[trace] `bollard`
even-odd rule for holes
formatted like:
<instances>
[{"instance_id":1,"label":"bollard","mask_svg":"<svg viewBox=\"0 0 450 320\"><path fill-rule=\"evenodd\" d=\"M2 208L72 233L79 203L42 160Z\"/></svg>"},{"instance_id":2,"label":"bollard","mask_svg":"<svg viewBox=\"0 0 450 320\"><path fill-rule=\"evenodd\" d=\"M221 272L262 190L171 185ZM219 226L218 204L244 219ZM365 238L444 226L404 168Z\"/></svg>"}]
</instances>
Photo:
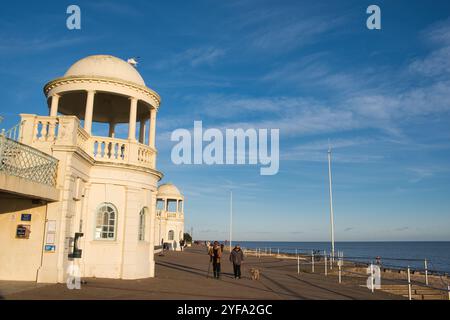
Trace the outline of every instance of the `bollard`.
<instances>
[{"instance_id":1,"label":"bollard","mask_svg":"<svg viewBox=\"0 0 450 320\"><path fill-rule=\"evenodd\" d=\"M428 270L427 263L427 259L424 260L425 277L425 282L427 286L429 284L428 279Z\"/></svg>"},{"instance_id":2,"label":"bollard","mask_svg":"<svg viewBox=\"0 0 450 320\"><path fill-rule=\"evenodd\" d=\"M327 258L326 251L324 251L324 266L325 270L324 271L326 277L327 275Z\"/></svg>"},{"instance_id":3,"label":"bollard","mask_svg":"<svg viewBox=\"0 0 450 320\"><path fill-rule=\"evenodd\" d=\"M450 300L450 285L448 285L448 300Z\"/></svg>"},{"instance_id":4,"label":"bollard","mask_svg":"<svg viewBox=\"0 0 450 320\"><path fill-rule=\"evenodd\" d=\"M271 256L271 248L269 248L269 256Z\"/></svg>"},{"instance_id":5,"label":"bollard","mask_svg":"<svg viewBox=\"0 0 450 320\"><path fill-rule=\"evenodd\" d=\"M314 260L314 251L311 251L311 255L312 263L311 265L312 269L312 273L316 272L315 271Z\"/></svg>"},{"instance_id":6,"label":"bollard","mask_svg":"<svg viewBox=\"0 0 450 320\"><path fill-rule=\"evenodd\" d=\"M280 251L278 247L278 251L277 255L279 256L280 255Z\"/></svg>"},{"instance_id":7,"label":"bollard","mask_svg":"<svg viewBox=\"0 0 450 320\"><path fill-rule=\"evenodd\" d=\"M408 285L408 296L409 300L412 300L412 291L411 282L410 273L410 269L409 265L407 269Z\"/></svg>"},{"instance_id":8,"label":"bollard","mask_svg":"<svg viewBox=\"0 0 450 320\"><path fill-rule=\"evenodd\" d=\"M341 283L341 265L338 261L338 268L339 272L338 270L339 274L339 283Z\"/></svg>"},{"instance_id":9,"label":"bollard","mask_svg":"<svg viewBox=\"0 0 450 320\"><path fill-rule=\"evenodd\" d=\"M374 292L374 280L373 271L374 273L373 266L373 261L370 266L370 270L371 274L370 276L371 282L371 290L373 294Z\"/></svg>"},{"instance_id":10,"label":"bollard","mask_svg":"<svg viewBox=\"0 0 450 320\"><path fill-rule=\"evenodd\" d=\"M333 262L334 256L333 258L332 253L330 253L330 261L329 259L330 266L330 270L334 269L333 268Z\"/></svg>"},{"instance_id":11,"label":"bollard","mask_svg":"<svg viewBox=\"0 0 450 320\"><path fill-rule=\"evenodd\" d=\"M300 264L299 255L297 255L297 270L298 276L300 273Z\"/></svg>"}]
</instances>

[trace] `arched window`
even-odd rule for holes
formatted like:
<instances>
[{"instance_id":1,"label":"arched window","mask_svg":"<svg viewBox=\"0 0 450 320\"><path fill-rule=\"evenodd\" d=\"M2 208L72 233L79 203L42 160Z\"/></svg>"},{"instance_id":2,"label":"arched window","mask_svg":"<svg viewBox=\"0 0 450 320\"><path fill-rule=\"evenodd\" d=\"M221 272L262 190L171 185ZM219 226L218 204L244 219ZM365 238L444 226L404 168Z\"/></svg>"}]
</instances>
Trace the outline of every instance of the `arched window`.
<instances>
[{"instance_id":1,"label":"arched window","mask_svg":"<svg viewBox=\"0 0 450 320\"><path fill-rule=\"evenodd\" d=\"M117 212L116 208L110 203L102 203L97 210L96 218L95 237L96 240L114 240L116 237L116 232Z\"/></svg>"},{"instance_id":2,"label":"arched window","mask_svg":"<svg viewBox=\"0 0 450 320\"><path fill-rule=\"evenodd\" d=\"M144 241L145 239L145 224L146 208L142 208L140 212L139 213L139 221L138 240L140 241Z\"/></svg>"},{"instance_id":3,"label":"arched window","mask_svg":"<svg viewBox=\"0 0 450 320\"><path fill-rule=\"evenodd\" d=\"M168 233L168 240L169 240L173 241L174 239L174 230L170 230Z\"/></svg>"}]
</instances>

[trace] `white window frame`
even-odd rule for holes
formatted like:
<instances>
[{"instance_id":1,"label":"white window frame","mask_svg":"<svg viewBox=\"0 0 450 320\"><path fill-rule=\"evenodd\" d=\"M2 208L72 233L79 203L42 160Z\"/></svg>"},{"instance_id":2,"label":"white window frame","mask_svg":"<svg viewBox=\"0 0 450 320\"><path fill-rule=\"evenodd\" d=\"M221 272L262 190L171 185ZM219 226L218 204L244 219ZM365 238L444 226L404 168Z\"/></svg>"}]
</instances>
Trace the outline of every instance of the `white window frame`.
<instances>
[{"instance_id":1,"label":"white window frame","mask_svg":"<svg viewBox=\"0 0 450 320\"><path fill-rule=\"evenodd\" d=\"M112 241L116 240L117 232L118 211L116 207L111 203L107 202L103 202L96 208L95 216L94 239L98 241ZM108 214L107 224L103 224L104 220L104 214ZM105 207L111 209L108 213L102 211ZM114 218L111 219L111 213L114 213ZM106 234L106 237L102 237L103 234ZM111 232L114 235L110 236ZM101 222L99 225L99 220ZM106 231L103 230L106 228ZM99 216L101 213L101 217Z\"/></svg>"},{"instance_id":2,"label":"white window frame","mask_svg":"<svg viewBox=\"0 0 450 320\"><path fill-rule=\"evenodd\" d=\"M145 233L146 215L146 207L144 207L140 210L139 215L139 221L138 236L138 240L141 241L145 241Z\"/></svg>"}]
</instances>

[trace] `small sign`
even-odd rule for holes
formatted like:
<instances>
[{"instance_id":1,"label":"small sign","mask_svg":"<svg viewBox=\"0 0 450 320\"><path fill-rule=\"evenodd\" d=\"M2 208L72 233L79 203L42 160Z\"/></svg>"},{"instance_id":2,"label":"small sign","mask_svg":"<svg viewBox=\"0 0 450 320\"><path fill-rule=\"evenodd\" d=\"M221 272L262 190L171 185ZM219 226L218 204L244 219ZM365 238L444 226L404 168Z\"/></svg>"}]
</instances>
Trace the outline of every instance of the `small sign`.
<instances>
[{"instance_id":1,"label":"small sign","mask_svg":"<svg viewBox=\"0 0 450 320\"><path fill-rule=\"evenodd\" d=\"M56 246L54 245L45 245L44 250L45 252L50 253L54 253L56 250Z\"/></svg>"},{"instance_id":2,"label":"small sign","mask_svg":"<svg viewBox=\"0 0 450 320\"><path fill-rule=\"evenodd\" d=\"M49 233L52 232L56 232L56 221L54 220L48 220L47 223L47 230Z\"/></svg>"},{"instance_id":3,"label":"small sign","mask_svg":"<svg viewBox=\"0 0 450 320\"><path fill-rule=\"evenodd\" d=\"M30 231L31 233L30 226L31 225L17 225L16 234L16 238L21 239L29 239Z\"/></svg>"},{"instance_id":4,"label":"small sign","mask_svg":"<svg viewBox=\"0 0 450 320\"><path fill-rule=\"evenodd\" d=\"M53 233L48 233L46 237L46 244L54 244L55 242L55 234Z\"/></svg>"},{"instance_id":5,"label":"small sign","mask_svg":"<svg viewBox=\"0 0 450 320\"><path fill-rule=\"evenodd\" d=\"M27 213L23 213L22 215L21 213L21 221L31 221L31 217L32 215Z\"/></svg>"}]
</instances>

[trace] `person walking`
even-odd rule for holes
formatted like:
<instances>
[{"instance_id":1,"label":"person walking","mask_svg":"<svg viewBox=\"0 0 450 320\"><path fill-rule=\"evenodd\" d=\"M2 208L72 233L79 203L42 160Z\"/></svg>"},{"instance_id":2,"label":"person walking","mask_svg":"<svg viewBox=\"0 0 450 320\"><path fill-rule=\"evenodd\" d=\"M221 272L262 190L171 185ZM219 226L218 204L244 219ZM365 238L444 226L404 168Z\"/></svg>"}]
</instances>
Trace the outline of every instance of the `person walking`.
<instances>
[{"instance_id":1,"label":"person walking","mask_svg":"<svg viewBox=\"0 0 450 320\"><path fill-rule=\"evenodd\" d=\"M234 277L236 279L240 279L241 277L241 265L244 259L244 255L242 250L241 249L239 244L234 247L234 248L231 252L229 258L229 260L233 263Z\"/></svg>"},{"instance_id":2,"label":"person walking","mask_svg":"<svg viewBox=\"0 0 450 320\"><path fill-rule=\"evenodd\" d=\"M212 261L213 267L213 271L215 280L216 279L220 279L221 265L221 261L222 251L220 246L218 242L214 240L214 243L209 252L210 258L210 264Z\"/></svg>"},{"instance_id":3,"label":"person walking","mask_svg":"<svg viewBox=\"0 0 450 320\"><path fill-rule=\"evenodd\" d=\"M184 239L181 239L180 242L180 247L181 251L183 251L185 242L184 243Z\"/></svg>"}]
</instances>

